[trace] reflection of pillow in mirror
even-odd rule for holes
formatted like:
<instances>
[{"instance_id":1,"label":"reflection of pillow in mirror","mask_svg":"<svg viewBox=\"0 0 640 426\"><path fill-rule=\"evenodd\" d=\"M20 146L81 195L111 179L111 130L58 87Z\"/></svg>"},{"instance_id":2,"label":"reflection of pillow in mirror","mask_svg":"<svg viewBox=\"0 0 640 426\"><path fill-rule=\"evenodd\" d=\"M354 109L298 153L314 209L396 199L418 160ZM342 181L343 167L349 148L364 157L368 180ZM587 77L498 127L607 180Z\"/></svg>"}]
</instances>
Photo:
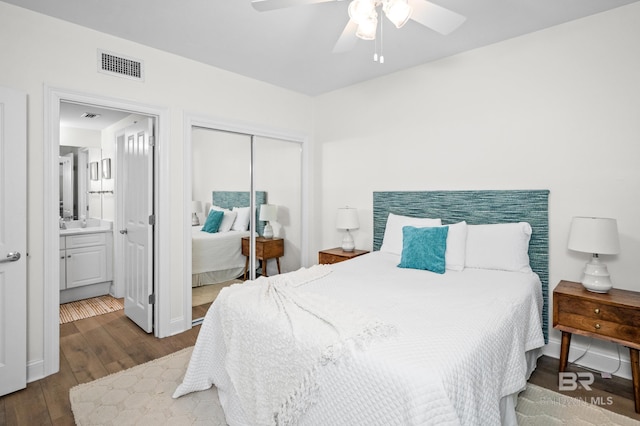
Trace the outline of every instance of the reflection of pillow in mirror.
<instances>
[{"instance_id":1,"label":"reflection of pillow in mirror","mask_svg":"<svg viewBox=\"0 0 640 426\"><path fill-rule=\"evenodd\" d=\"M234 222L237 216L237 212L220 207L215 205L210 208L213 210L222 211L224 214L222 221L218 230L218 232L227 232L231 230Z\"/></svg>"},{"instance_id":2,"label":"reflection of pillow in mirror","mask_svg":"<svg viewBox=\"0 0 640 426\"><path fill-rule=\"evenodd\" d=\"M233 207L233 211L237 213L237 217L236 217L231 229L237 231L245 231L248 229L250 216L250 207Z\"/></svg>"},{"instance_id":3,"label":"reflection of pillow in mirror","mask_svg":"<svg viewBox=\"0 0 640 426\"><path fill-rule=\"evenodd\" d=\"M215 210L211 210L203 227L202 231L210 233L217 233L220 225L224 216L224 212Z\"/></svg>"}]
</instances>

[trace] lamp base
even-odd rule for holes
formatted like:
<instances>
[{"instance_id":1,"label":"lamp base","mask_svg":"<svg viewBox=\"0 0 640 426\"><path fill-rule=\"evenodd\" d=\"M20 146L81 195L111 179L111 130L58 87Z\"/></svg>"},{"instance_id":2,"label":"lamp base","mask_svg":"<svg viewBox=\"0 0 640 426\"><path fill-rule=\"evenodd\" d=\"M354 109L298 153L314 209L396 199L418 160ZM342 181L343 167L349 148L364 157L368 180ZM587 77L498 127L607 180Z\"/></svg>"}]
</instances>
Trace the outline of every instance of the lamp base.
<instances>
[{"instance_id":1,"label":"lamp base","mask_svg":"<svg viewBox=\"0 0 640 426\"><path fill-rule=\"evenodd\" d=\"M349 230L347 230L344 237L343 236L342 245L342 250L346 252L353 252L355 248L355 244L353 238L350 233Z\"/></svg>"},{"instance_id":2,"label":"lamp base","mask_svg":"<svg viewBox=\"0 0 640 426\"><path fill-rule=\"evenodd\" d=\"M264 238L268 239L272 239L274 236L273 229L269 222L268 221L264 228L263 235Z\"/></svg>"},{"instance_id":3,"label":"lamp base","mask_svg":"<svg viewBox=\"0 0 640 426\"><path fill-rule=\"evenodd\" d=\"M192 226L196 226L200 225L199 219L197 215L197 213L193 212L192 215Z\"/></svg>"},{"instance_id":4,"label":"lamp base","mask_svg":"<svg viewBox=\"0 0 640 426\"><path fill-rule=\"evenodd\" d=\"M582 284L588 291L599 293L606 293L613 287L607 267L603 262L602 264L596 254L591 261L585 265L584 273L583 277Z\"/></svg>"}]
</instances>

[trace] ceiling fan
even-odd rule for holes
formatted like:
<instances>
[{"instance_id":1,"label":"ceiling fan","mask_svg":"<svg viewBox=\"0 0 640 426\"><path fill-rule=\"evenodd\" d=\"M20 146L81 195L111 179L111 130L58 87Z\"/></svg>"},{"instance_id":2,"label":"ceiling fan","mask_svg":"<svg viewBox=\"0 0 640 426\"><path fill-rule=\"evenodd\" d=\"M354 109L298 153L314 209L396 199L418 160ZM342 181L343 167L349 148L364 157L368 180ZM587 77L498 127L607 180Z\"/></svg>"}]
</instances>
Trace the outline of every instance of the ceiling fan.
<instances>
[{"instance_id":1,"label":"ceiling fan","mask_svg":"<svg viewBox=\"0 0 640 426\"><path fill-rule=\"evenodd\" d=\"M354 47L357 39L374 40L376 36L376 31L378 24L378 9L382 10L387 18L398 28L402 27L408 20L412 20L443 35L447 35L456 29L466 20L464 16L426 0L351 0L348 10L349 14L349 20L333 49L334 53L346 52ZM344 0L252 0L252 6L259 11L268 11L296 6Z\"/></svg>"}]
</instances>

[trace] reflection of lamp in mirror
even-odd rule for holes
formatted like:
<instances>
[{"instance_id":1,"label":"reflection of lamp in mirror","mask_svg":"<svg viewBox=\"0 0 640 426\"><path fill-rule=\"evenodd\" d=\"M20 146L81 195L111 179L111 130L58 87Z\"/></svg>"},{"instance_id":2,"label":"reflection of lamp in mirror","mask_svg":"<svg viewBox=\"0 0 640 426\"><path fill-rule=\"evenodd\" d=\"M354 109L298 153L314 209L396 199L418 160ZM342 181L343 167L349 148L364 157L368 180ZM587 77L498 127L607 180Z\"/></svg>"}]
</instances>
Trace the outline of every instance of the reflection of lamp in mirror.
<instances>
[{"instance_id":1,"label":"reflection of lamp in mirror","mask_svg":"<svg viewBox=\"0 0 640 426\"><path fill-rule=\"evenodd\" d=\"M612 287L612 285L606 264L600 262L599 255L601 254L614 255L619 253L619 239L616 220L609 218L583 217L574 217L572 220L569 237L568 248L575 251L591 253L593 258L585 266L582 283L587 290L600 293L607 293Z\"/></svg>"},{"instance_id":2,"label":"reflection of lamp in mirror","mask_svg":"<svg viewBox=\"0 0 640 426\"><path fill-rule=\"evenodd\" d=\"M89 164L90 168L90 180L95 181L99 180L98 172L99 164L97 161L96 162L92 162Z\"/></svg>"},{"instance_id":3,"label":"reflection of lamp in mirror","mask_svg":"<svg viewBox=\"0 0 640 426\"><path fill-rule=\"evenodd\" d=\"M196 226L200 225L200 223L198 215L202 210L202 203L199 201L192 201L192 226Z\"/></svg>"},{"instance_id":4,"label":"reflection of lamp in mirror","mask_svg":"<svg viewBox=\"0 0 640 426\"><path fill-rule=\"evenodd\" d=\"M110 158L106 158L102 160L102 178L105 179L111 179L111 160Z\"/></svg>"},{"instance_id":5,"label":"reflection of lamp in mirror","mask_svg":"<svg viewBox=\"0 0 640 426\"><path fill-rule=\"evenodd\" d=\"M342 243L342 249L347 252L352 252L355 248L354 240L350 233L350 230L359 229L359 223L357 209L346 207L344 208L339 208L337 213L336 224L337 229L346 230Z\"/></svg>"},{"instance_id":6,"label":"reflection of lamp in mirror","mask_svg":"<svg viewBox=\"0 0 640 426\"><path fill-rule=\"evenodd\" d=\"M262 204L260 207L259 221L268 221L264 228L263 235L264 238L270 239L274 237L273 229L270 223L271 221L275 221L277 218L277 206L272 204Z\"/></svg>"}]
</instances>

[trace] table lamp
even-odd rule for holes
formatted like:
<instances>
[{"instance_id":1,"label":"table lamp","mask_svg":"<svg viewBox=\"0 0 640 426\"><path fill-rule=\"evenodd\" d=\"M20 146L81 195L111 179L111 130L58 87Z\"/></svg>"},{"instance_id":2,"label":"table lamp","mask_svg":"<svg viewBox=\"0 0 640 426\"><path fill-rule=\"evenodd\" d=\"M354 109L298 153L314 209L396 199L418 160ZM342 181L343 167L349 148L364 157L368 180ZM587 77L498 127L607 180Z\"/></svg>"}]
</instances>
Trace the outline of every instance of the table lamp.
<instances>
[{"instance_id":1,"label":"table lamp","mask_svg":"<svg viewBox=\"0 0 640 426\"><path fill-rule=\"evenodd\" d=\"M198 215L202 210L202 203L199 201L192 201L192 226L196 226L201 224L200 223Z\"/></svg>"},{"instance_id":2,"label":"table lamp","mask_svg":"<svg viewBox=\"0 0 640 426\"><path fill-rule=\"evenodd\" d=\"M610 218L588 217L573 217L569 235L568 248L571 250L588 253L592 253L592 258L586 265L584 269L582 283L585 288L590 291L600 293L606 293L612 288L612 284L606 264L602 263L599 258L600 254L614 255L619 253L619 239L616 220Z\"/></svg>"},{"instance_id":3,"label":"table lamp","mask_svg":"<svg viewBox=\"0 0 640 426\"><path fill-rule=\"evenodd\" d=\"M346 207L344 208L339 208L337 213L336 224L337 229L346 230L342 243L342 249L347 252L352 252L355 248L354 240L350 233L350 230L357 229L359 228L359 223L357 209Z\"/></svg>"},{"instance_id":4,"label":"table lamp","mask_svg":"<svg viewBox=\"0 0 640 426\"><path fill-rule=\"evenodd\" d=\"M259 221L266 221L267 223L264 228L263 235L264 238L270 239L274 237L273 229L269 221L275 221L277 218L277 206L272 204L262 204L260 208Z\"/></svg>"}]
</instances>

